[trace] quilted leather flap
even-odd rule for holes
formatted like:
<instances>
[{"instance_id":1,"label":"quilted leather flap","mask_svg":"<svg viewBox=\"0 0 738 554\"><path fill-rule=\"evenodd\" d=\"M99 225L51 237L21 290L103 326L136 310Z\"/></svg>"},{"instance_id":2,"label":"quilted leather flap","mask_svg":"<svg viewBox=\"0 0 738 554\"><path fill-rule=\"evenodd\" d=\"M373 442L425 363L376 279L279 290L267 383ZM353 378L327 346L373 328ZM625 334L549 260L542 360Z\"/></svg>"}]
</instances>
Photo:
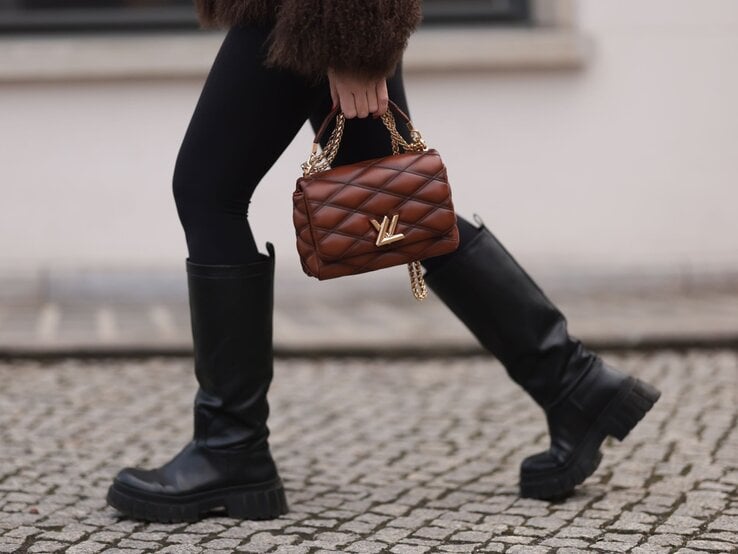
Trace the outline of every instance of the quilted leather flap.
<instances>
[{"instance_id":1,"label":"quilted leather flap","mask_svg":"<svg viewBox=\"0 0 738 554\"><path fill-rule=\"evenodd\" d=\"M306 212L312 226L314 247L320 259L328 262L368 253L385 252L406 247L414 243L443 236L452 231L456 223L445 166L436 150L430 149L423 152L411 152L369 160L345 166L340 166L299 179L296 194L302 194ZM376 245L378 232L371 220L381 224L386 216L390 220L397 214L398 220L392 234L403 234L403 239L381 246Z\"/></svg>"}]
</instances>

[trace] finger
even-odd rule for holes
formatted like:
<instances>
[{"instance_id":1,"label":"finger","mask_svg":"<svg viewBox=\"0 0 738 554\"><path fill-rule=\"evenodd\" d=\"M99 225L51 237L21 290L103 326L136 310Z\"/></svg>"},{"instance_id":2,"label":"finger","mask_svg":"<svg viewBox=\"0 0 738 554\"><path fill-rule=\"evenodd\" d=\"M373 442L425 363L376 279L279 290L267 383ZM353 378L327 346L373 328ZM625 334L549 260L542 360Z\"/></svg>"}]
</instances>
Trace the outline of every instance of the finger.
<instances>
[{"instance_id":1,"label":"finger","mask_svg":"<svg viewBox=\"0 0 738 554\"><path fill-rule=\"evenodd\" d=\"M367 94L366 90L363 89L358 91L354 94L358 118L366 118L369 114L369 110Z\"/></svg>"},{"instance_id":2,"label":"finger","mask_svg":"<svg viewBox=\"0 0 738 554\"><path fill-rule=\"evenodd\" d=\"M347 119L351 119L357 117L357 110L356 105L353 94L351 92L341 88L338 88L339 97L340 101L341 109L344 115Z\"/></svg>"},{"instance_id":3,"label":"finger","mask_svg":"<svg viewBox=\"0 0 738 554\"><path fill-rule=\"evenodd\" d=\"M371 87L367 90L367 94L368 106L369 113L373 114L376 118L376 113L378 109L377 89L376 85Z\"/></svg>"},{"instance_id":4,"label":"finger","mask_svg":"<svg viewBox=\"0 0 738 554\"><path fill-rule=\"evenodd\" d=\"M378 117L383 115L388 109L389 103L389 99L387 86L387 82L383 79L378 83L377 88L377 96L378 108L376 114Z\"/></svg>"}]
</instances>

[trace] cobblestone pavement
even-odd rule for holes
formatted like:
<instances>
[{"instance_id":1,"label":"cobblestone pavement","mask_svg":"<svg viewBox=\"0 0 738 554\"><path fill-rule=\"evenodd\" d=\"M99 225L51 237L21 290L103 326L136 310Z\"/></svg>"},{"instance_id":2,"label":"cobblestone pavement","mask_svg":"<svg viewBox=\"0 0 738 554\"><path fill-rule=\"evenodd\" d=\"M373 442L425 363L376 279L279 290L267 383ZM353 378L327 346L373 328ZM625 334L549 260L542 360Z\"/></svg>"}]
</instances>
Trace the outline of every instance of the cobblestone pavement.
<instances>
[{"instance_id":1,"label":"cobblestone pavement","mask_svg":"<svg viewBox=\"0 0 738 554\"><path fill-rule=\"evenodd\" d=\"M525 456L548 445L542 412L508 379L500 365L490 358L413 360L278 360L271 395L272 448L287 488L291 511L287 516L269 522L242 522L215 514L196 524L147 524L124 519L104 504L105 491L113 475L122 465L162 463L188 440L190 431L193 385L190 360L161 358L138 361L65 360L47 364L29 361L0 365L0 441L0 552L136 553L141 552L326 552L411 554L429 552L735 552L738 544L738 436L736 407L738 353L727 350L692 350L682 353L666 350L650 354L634 352L602 354L606 360L657 385L664 393L655 407L623 443L607 440L601 466L571 499L557 503L518 498L516 485L518 465Z\"/></svg>"}]
</instances>

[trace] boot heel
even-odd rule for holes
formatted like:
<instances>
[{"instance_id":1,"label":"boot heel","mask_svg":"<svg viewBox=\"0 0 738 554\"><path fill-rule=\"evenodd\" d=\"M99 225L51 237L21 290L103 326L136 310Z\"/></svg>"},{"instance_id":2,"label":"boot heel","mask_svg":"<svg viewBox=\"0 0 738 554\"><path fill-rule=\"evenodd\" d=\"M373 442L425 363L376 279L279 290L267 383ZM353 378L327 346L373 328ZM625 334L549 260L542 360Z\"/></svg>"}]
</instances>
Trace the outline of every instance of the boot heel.
<instances>
[{"instance_id":1,"label":"boot heel","mask_svg":"<svg viewBox=\"0 0 738 554\"><path fill-rule=\"evenodd\" d=\"M621 401L615 412L609 418L606 429L607 433L620 441L624 440L629 433L653 406L660 396L661 392L651 385L635 378L632 388Z\"/></svg>"},{"instance_id":2,"label":"boot heel","mask_svg":"<svg viewBox=\"0 0 738 554\"><path fill-rule=\"evenodd\" d=\"M283 487L279 486L268 490L246 491L231 494L225 500L226 511L230 517L244 519L254 520L273 519L285 514L289 511L287 500Z\"/></svg>"}]
</instances>

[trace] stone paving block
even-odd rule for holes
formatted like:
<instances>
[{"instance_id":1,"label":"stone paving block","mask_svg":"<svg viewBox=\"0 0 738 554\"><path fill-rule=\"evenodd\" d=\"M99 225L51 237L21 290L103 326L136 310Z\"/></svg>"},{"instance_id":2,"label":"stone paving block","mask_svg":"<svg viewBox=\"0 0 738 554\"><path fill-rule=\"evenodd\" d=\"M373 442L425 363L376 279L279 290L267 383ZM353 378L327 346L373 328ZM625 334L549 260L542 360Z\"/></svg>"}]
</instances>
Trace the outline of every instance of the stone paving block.
<instances>
[{"instance_id":1,"label":"stone paving block","mask_svg":"<svg viewBox=\"0 0 738 554\"><path fill-rule=\"evenodd\" d=\"M386 548L386 544L381 542L372 541L366 540L360 540L346 547L346 552L355 552L363 554L372 554L382 552Z\"/></svg>"},{"instance_id":2,"label":"stone paving block","mask_svg":"<svg viewBox=\"0 0 738 554\"><path fill-rule=\"evenodd\" d=\"M215 550L232 550L241 544L241 541L237 539L214 539L207 542L200 544L206 551Z\"/></svg>"},{"instance_id":3,"label":"stone paving block","mask_svg":"<svg viewBox=\"0 0 738 554\"><path fill-rule=\"evenodd\" d=\"M395 554L423 554L430 551L431 547L427 546L417 545L412 545L400 544L392 547L389 551Z\"/></svg>"},{"instance_id":4,"label":"stone paving block","mask_svg":"<svg viewBox=\"0 0 738 554\"><path fill-rule=\"evenodd\" d=\"M626 543L614 541L597 541L589 547L598 551L615 552L627 552L631 550L633 546Z\"/></svg>"},{"instance_id":5,"label":"stone paving block","mask_svg":"<svg viewBox=\"0 0 738 554\"><path fill-rule=\"evenodd\" d=\"M183 544L179 545L173 545L167 546L156 551L160 553L171 554L198 554L203 552L203 548L195 545L189 544Z\"/></svg>"},{"instance_id":6,"label":"stone paving block","mask_svg":"<svg viewBox=\"0 0 738 554\"><path fill-rule=\"evenodd\" d=\"M588 547L589 543L586 541L581 539L561 538L549 538L540 543L544 546L559 548L565 547L584 548Z\"/></svg>"},{"instance_id":7,"label":"stone paving block","mask_svg":"<svg viewBox=\"0 0 738 554\"><path fill-rule=\"evenodd\" d=\"M279 545L273 552L276 554L307 554L310 552L310 548L307 546L299 545Z\"/></svg>"},{"instance_id":8,"label":"stone paving block","mask_svg":"<svg viewBox=\"0 0 738 554\"><path fill-rule=\"evenodd\" d=\"M575 526L571 525L561 529L556 533L556 537L563 538L592 538L597 537L603 534L602 530L596 527Z\"/></svg>"},{"instance_id":9,"label":"stone paving block","mask_svg":"<svg viewBox=\"0 0 738 554\"><path fill-rule=\"evenodd\" d=\"M106 545L105 544L92 541L86 541L80 542L68 548L65 552L68 554L95 554L105 549Z\"/></svg>"},{"instance_id":10,"label":"stone paving block","mask_svg":"<svg viewBox=\"0 0 738 554\"><path fill-rule=\"evenodd\" d=\"M29 547L28 552L35 553L57 552L62 550L68 547L70 545L55 541L37 541Z\"/></svg>"},{"instance_id":11,"label":"stone paving block","mask_svg":"<svg viewBox=\"0 0 738 554\"><path fill-rule=\"evenodd\" d=\"M674 547L678 547L683 545L685 541L685 537L683 535L675 534L663 533L665 534L654 534L648 537L648 544L657 546Z\"/></svg>"},{"instance_id":12,"label":"stone paving block","mask_svg":"<svg viewBox=\"0 0 738 554\"><path fill-rule=\"evenodd\" d=\"M184 544L182 545L192 544L196 544L200 542L204 536L191 533L172 533L163 537L158 541L165 541L171 543Z\"/></svg>"},{"instance_id":13,"label":"stone paving block","mask_svg":"<svg viewBox=\"0 0 738 554\"><path fill-rule=\"evenodd\" d=\"M24 540L20 538L10 538L0 537L0 552L16 552L20 549L24 542Z\"/></svg>"},{"instance_id":14,"label":"stone paving block","mask_svg":"<svg viewBox=\"0 0 738 554\"><path fill-rule=\"evenodd\" d=\"M722 530L738 532L738 516L719 516L712 522L708 524L708 528L712 530Z\"/></svg>"},{"instance_id":15,"label":"stone paving block","mask_svg":"<svg viewBox=\"0 0 738 554\"><path fill-rule=\"evenodd\" d=\"M392 516L400 516L404 515L411 509L409 505L395 504L381 504L372 507L372 511L381 514Z\"/></svg>"},{"instance_id":16,"label":"stone paving block","mask_svg":"<svg viewBox=\"0 0 738 554\"><path fill-rule=\"evenodd\" d=\"M729 551L738 549L738 545L734 543L728 543L720 541L702 540L693 540L686 543L687 548L691 548L716 552L731 552Z\"/></svg>"},{"instance_id":17,"label":"stone paving block","mask_svg":"<svg viewBox=\"0 0 738 554\"><path fill-rule=\"evenodd\" d=\"M16 528L9 531L2 535L3 538L9 538L11 537L24 539L31 536L37 535L43 531L34 527L20 526Z\"/></svg>"},{"instance_id":18,"label":"stone paving block","mask_svg":"<svg viewBox=\"0 0 738 554\"><path fill-rule=\"evenodd\" d=\"M372 535L374 539L391 544L396 543L410 534L413 530L398 528L387 527L375 531Z\"/></svg>"}]
</instances>

